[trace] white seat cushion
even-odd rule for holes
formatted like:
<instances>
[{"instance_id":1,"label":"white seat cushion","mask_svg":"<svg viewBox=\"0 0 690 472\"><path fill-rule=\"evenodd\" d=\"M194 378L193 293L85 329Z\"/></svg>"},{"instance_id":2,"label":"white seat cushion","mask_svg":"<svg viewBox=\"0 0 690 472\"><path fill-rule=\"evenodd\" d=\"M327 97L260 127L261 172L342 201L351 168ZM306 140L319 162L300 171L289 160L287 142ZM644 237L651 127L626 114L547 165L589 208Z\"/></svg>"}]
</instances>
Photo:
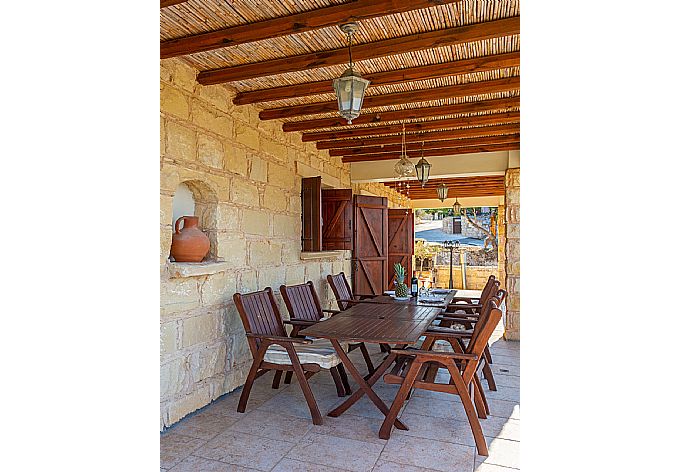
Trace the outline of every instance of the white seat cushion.
<instances>
[{"instance_id":1,"label":"white seat cushion","mask_svg":"<svg viewBox=\"0 0 690 472\"><path fill-rule=\"evenodd\" d=\"M314 363L325 369L329 369L336 366L342 362L338 356L330 341L326 339L316 339L312 344L294 344L300 363ZM269 347L264 357L265 361L273 363L286 365L291 363L289 356L285 348L274 344Z\"/></svg>"},{"instance_id":2,"label":"white seat cushion","mask_svg":"<svg viewBox=\"0 0 690 472\"><path fill-rule=\"evenodd\" d=\"M444 340L437 340L434 344L433 351L440 352L454 352L452 347L448 341ZM426 338L425 336L422 336L415 344L413 347L416 349L421 349L423 343Z\"/></svg>"}]
</instances>

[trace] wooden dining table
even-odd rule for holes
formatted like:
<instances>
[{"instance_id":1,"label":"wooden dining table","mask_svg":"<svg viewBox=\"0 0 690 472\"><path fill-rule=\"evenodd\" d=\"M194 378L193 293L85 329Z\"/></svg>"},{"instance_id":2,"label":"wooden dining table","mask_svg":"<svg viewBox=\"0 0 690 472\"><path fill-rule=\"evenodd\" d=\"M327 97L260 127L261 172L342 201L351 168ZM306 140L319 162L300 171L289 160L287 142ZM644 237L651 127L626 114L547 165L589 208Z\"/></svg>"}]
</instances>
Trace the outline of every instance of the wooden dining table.
<instances>
[{"instance_id":1,"label":"wooden dining table","mask_svg":"<svg viewBox=\"0 0 690 472\"><path fill-rule=\"evenodd\" d=\"M332 317L301 330L299 334L310 337L329 339L345 366L360 388L327 414L331 417L339 417L366 394L382 413L385 417L390 409L375 392L372 387L392 365L396 356L391 352L367 379L363 376L349 358L340 342L365 342L377 344L389 344L399 348L415 343L450 302L454 293L454 290L443 306L428 306L420 305L417 300L400 301L400 303L390 302L382 298L378 302L374 299L359 303ZM409 429L397 418L394 426L399 429Z\"/></svg>"}]
</instances>

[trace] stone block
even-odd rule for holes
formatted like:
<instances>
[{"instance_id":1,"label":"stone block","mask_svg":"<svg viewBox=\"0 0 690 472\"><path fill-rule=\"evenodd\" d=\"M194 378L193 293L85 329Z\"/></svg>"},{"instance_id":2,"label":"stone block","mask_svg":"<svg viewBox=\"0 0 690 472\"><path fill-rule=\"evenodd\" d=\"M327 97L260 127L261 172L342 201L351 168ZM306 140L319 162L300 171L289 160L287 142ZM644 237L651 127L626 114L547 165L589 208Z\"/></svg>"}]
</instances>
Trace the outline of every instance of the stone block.
<instances>
[{"instance_id":1,"label":"stone block","mask_svg":"<svg viewBox=\"0 0 690 472\"><path fill-rule=\"evenodd\" d=\"M160 226L172 226L172 217L173 219L172 211L172 207L173 197L168 195L161 195L160 198L159 215L160 213Z\"/></svg>"},{"instance_id":2,"label":"stone block","mask_svg":"<svg viewBox=\"0 0 690 472\"><path fill-rule=\"evenodd\" d=\"M301 223L300 219L295 216L287 215L282 215L276 214L274 217L274 223L273 228L275 236L288 238L301 239L301 234L300 227Z\"/></svg>"},{"instance_id":3,"label":"stone block","mask_svg":"<svg viewBox=\"0 0 690 472\"><path fill-rule=\"evenodd\" d=\"M189 119L190 113L190 109L187 95L179 90L167 84L161 83L160 88L160 112L176 116L185 120Z\"/></svg>"},{"instance_id":4,"label":"stone block","mask_svg":"<svg viewBox=\"0 0 690 472\"><path fill-rule=\"evenodd\" d=\"M163 117L161 115L160 120L160 126L159 130L160 138L160 156L164 156L166 152L165 148L166 142L165 121Z\"/></svg>"},{"instance_id":5,"label":"stone block","mask_svg":"<svg viewBox=\"0 0 690 472\"><path fill-rule=\"evenodd\" d=\"M187 395L179 399L172 401L167 409L166 427L177 422L188 414L201 408L210 403L211 399L209 385L201 385L198 389Z\"/></svg>"},{"instance_id":6,"label":"stone block","mask_svg":"<svg viewBox=\"0 0 690 472\"><path fill-rule=\"evenodd\" d=\"M238 287L240 293L244 293L253 292L259 290L257 280L257 275L256 270L252 269L250 270L244 270L239 273L239 279L240 281Z\"/></svg>"},{"instance_id":7,"label":"stone block","mask_svg":"<svg viewBox=\"0 0 690 472\"><path fill-rule=\"evenodd\" d=\"M189 365L186 357L178 357L160 365L160 394L161 398L169 397L184 390L185 386L189 385Z\"/></svg>"},{"instance_id":8,"label":"stone block","mask_svg":"<svg viewBox=\"0 0 690 472\"><path fill-rule=\"evenodd\" d=\"M265 153L271 156L280 161L286 162L288 158L287 146L281 143L276 142L273 140L263 136L260 136L260 149Z\"/></svg>"},{"instance_id":9,"label":"stone block","mask_svg":"<svg viewBox=\"0 0 690 472\"><path fill-rule=\"evenodd\" d=\"M259 203L259 191L257 186L253 183L239 178L233 179L231 191L231 200L237 204L249 206L258 207Z\"/></svg>"},{"instance_id":10,"label":"stone block","mask_svg":"<svg viewBox=\"0 0 690 472\"><path fill-rule=\"evenodd\" d=\"M277 291L281 285L286 283L286 272L285 268L281 266L282 267L275 267L268 270L260 270L258 273L258 286L262 288L270 287Z\"/></svg>"},{"instance_id":11,"label":"stone block","mask_svg":"<svg viewBox=\"0 0 690 472\"><path fill-rule=\"evenodd\" d=\"M197 85L196 78L196 70L192 67L178 60L174 60L173 67L173 83L191 92L193 92Z\"/></svg>"},{"instance_id":12,"label":"stone block","mask_svg":"<svg viewBox=\"0 0 690 472\"><path fill-rule=\"evenodd\" d=\"M232 348L233 348L231 356L232 356L232 362L233 366L245 363L251 359L251 353L249 347L248 341L245 335L239 336L235 336Z\"/></svg>"},{"instance_id":13,"label":"stone block","mask_svg":"<svg viewBox=\"0 0 690 472\"><path fill-rule=\"evenodd\" d=\"M268 163L268 183L284 189L291 190L295 188L296 174L293 169L273 163Z\"/></svg>"},{"instance_id":14,"label":"stone block","mask_svg":"<svg viewBox=\"0 0 690 472\"><path fill-rule=\"evenodd\" d=\"M226 346L225 342L221 342L213 346L197 351L190 356L190 366L192 377L192 381L196 383L222 373L225 367L226 351Z\"/></svg>"},{"instance_id":15,"label":"stone block","mask_svg":"<svg viewBox=\"0 0 690 472\"><path fill-rule=\"evenodd\" d=\"M201 298L203 306L208 306L231 302L232 296L236 291L237 283L235 272L222 272L217 274L209 275L204 282L201 283Z\"/></svg>"},{"instance_id":16,"label":"stone block","mask_svg":"<svg viewBox=\"0 0 690 472\"><path fill-rule=\"evenodd\" d=\"M237 148L233 143L226 141L224 145L224 168L228 171L242 176L243 177L247 177L248 173L248 161L246 157L246 152L242 149Z\"/></svg>"},{"instance_id":17,"label":"stone block","mask_svg":"<svg viewBox=\"0 0 690 472\"><path fill-rule=\"evenodd\" d=\"M250 266L254 267L275 266L281 264L281 245L267 241L250 241L249 254Z\"/></svg>"},{"instance_id":18,"label":"stone block","mask_svg":"<svg viewBox=\"0 0 690 472\"><path fill-rule=\"evenodd\" d=\"M191 107L193 123L202 128L213 132L220 136L227 138L231 138L233 134L233 123L230 118L221 113L210 109L204 104L198 100L193 100Z\"/></svg>"},{"instance_id":19,"label":"stone block","mask_svg":"<svg viewBox=\"0 0 690 472\"><path fill-rule=\"evenodd\" d=\"M196 134L194 130L174 122L168 122L166 129L166 156L176 159L191 161L196 160L197 144Z\"/></svg>"},{"instance_id":20,"label":"stone block","mask_svg":"<svg viewBox=\"0 0 690 472\"><path fill-rule=\"evenodd\" d=\"M212 342L216 340L219 336L219 328L218 324L219 316L215 313L208 313L184 319L181 326L182 334L182 347L188 347L196 344Z\"/></svg>"},{"instance_id":21,"label":"stone block","mask_svg":"<svg viewBox=\"0 0 690 472\"><path fill-rule=\"evenodd\" d=\"M506 188L506 193L505 197L506 205L511 206L515 206L519 207L520 203L520 191L519 187L515 188Z\"/></svg>"},{"instance_id":22,"label":"stone block","mask_svg":"<svg viewBox=\"0 0 690 472\"><path fill-rule=\"evenodd\" d=\"M300 261L301 245L301 241L297 241L293 242L288 242L283 244L281 252L281 256L283 264L292 264Z\"/></svg>"},{"instance_id":23,"label":"stone block","mask_svg":"<svg viewBox=\"0 0 690 472\"><path fill-rule=\"evenodd\" d=\"M270 186L266 186L264 193L262 207L274 211L286 211L288 204L288 196L284 190L277 187Z\"/></svg>"},{"instance_id":24,"label":"stone block","mask_svg":"<svg viewBox=\"0 0 690 472\"><path fill-rule=\"evenodd\" d=\"M249 177L253 180L257 181L266 182L267 180L267 170L268 166L267 161L258 156L253 156L250 160L250 164L251 168L250 170Z\"/></svg>"},{"instance_id":25,"label":"stone block","mask_svg":"<svg viewBox=\"0 0 690 472\"><path fill-rule=\"evenodd\" d=\"M236 142L254 150L260 150L260 136L258 131L250 126L238 123L236 127Z\"/></svg>"},{"instance_id":26,"label":"stone block","mask_svg":"<svg viewBox=\"0 0 690 472\"><path fill-rule=\"evenodd\" d=\"M174 70L174 66L175 58L167 59L160 60L160 80L164 82L172 83Z\"/></svg>"},{"instance_id":27,"label":"stone block","mask_svg":"<svg viewBox=\"0 0 690 472\"><path fill-rule=\"evenodd\" d=\"M196 279L172 279L160 282L160 302L161 314L167 314L190 310L200 306L200 297Z\"/></svg>"},{"instance_id":28,"label":"stone block","mask_svg":"<svg viewBox=\"0 0 690 472\"><path fill-rule=\"evenodd\" d=\"M218 110L225 113L229 112L234 106L232 103L232 95L228 89L221 84L209 85L199 87L199 96L206 102Z\"/></svg>"},{"instance_id":29,"label":"stone block","mask_svg":"<svg viewBox=\"0 0 690 472\"><path fill-rule=\"evenodd\" d=\"M506 187L520 187L520 168L514 168L512 169L507 169L505 176L505 183Z\"/></svg>"},{"instance_id":30,"label":"stone block","mask_svg":"<svg viewBox=\"0 0 690 472\"><path fill-rule=\"evenodd\" d=\"M507 227L507 238L515 239L519 239L520 237L520 227L519 223L512 223L514 224L509 224L505 227Z\"/></svg>"},{"instance_id":31,"label":"stone block","mask_svg":"<svg viewBox=\"0 0 690 472\"><path fill-rule=\"evenodd\" d=\"M218 234L218 244L217 253L218 257L231 264L234 268L244 267L246 266L247 252L247 245L245 240L236 234Z\"/></svg>"},{"instance_id":32,"label":"stone block","mask_svg":"<svg viewBox=\"0 0 690 472\"><path fill-rule=\"evenodd\" d=\"M270 230L269 231L270 218L270 214L265 211L244 209L242 212L242 228L246 233L258 235L269 236Z\"/></svg>"},{"instance_id":33,"label":"stone block","mask_svg":"<svg viewBox=\"0 0 690 472\"><path fill-rule=\"evenodd\" d=\"M240 221L239 210L236 206L229 204L219 203L216 208L217 216L217 224L216 228L220 231L236 231L240 229Z\"/></svg>"},{"instance_id":34,"label":"stone block","mask_svg":"<svg viewBox=\"0 0 690 472\"><path fill-rule=\"evenodd\" d=\"M171 355L176 349L176 339L177 335L176 324L175 322L167 322L160 325L160 356L166 356Z\"/></svg>"},{"instance_id":35,"label":"stone block","mask_svg":"<svg viewBox=\"0 0 690 472\"><path fill-rule=\"evenodd\" d=\"M226 338L238 333L244 333L244 329L242 323L238 310L234 303L229 303L222 308L222 336Z\"/></svg>"},{"instance_id":36,"label":"stone block","mask_svg":"<svg viewBox=\"0 0 690 472\"><path fill-rule=\"evenodd\" d=\"M520 256L520 243L519 239L508 239L506 246L506 259L510 262L514 262L519 260Z\"/></svg>"},{"instance_id":37,"label":"stone block","mask_svg":"<svg viewBox=\"0 0 690 472\"><path fill-rule=\"evenodd\" d=\"M301 265L294 265L286 267L286 284L291 285L300 284L305 282L305 270L304 266L300 264Z\"/></svg>"},{"instance_id":38,"label":"stone block","mask_svg":"<svg viewBox=\"0 0 690 472\"><path fill-rule=\"evenodd\" d=\"M300 213L301 215L301 197L299 196L290 196L290 201L289 205L288 210L289 211L293 213Z\"/></svg>"},{"instance_id":39,"label":"stone block","mask_svg":"<svg viewBox=\"0 0 690 472\"><path fill-rule=\"evenodd\" d=\"M312 281L317 286L321 277L321 264L318 262L311 262L306 265L306 281Z\"/></svg>"},{"instance_id":40,"label":"stone block","mask_svg":"<svg viewBox=\"0 0 690 472\"><path fill-rule=\"evenodd\" d=\"M173 230L171 226L166 226L160 228L160 264L162 265L166 264L170 254Z\"/></svg>"},{"instance_id":41,"label":"stone block","mask_svg":"<svg viewBox=\"0 0 690 472\"><path fill-rule=\"evenodd\" d=\"M224 163L224 152L222 143L216 139L204 134L200 134L198 137L198 158L200 162L210 167L218 169L223 169Z\"/></svg>"}]
</instances>

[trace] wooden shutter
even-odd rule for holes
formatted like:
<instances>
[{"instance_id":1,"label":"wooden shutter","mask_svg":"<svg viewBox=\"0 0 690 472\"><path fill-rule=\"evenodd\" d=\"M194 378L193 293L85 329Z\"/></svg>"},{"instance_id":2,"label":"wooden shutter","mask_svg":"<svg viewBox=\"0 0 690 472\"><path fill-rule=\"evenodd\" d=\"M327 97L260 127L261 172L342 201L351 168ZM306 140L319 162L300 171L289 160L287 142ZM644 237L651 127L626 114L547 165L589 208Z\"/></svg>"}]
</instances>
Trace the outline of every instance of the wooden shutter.
<instances>
[{"instance_id":1,"label":"wooden shutter","mask_svg":"<svg viewBox=\"0 0 690 472\"><path fill-rule=\"evenodd\" d=\"M322 251L322 243L321 220L322 214L321 191L321 177L302 178L301 198L302 204L302 251Z\"/></svg>"},{"instance_id":2,"label":"wooden shutter","mask_svg":"<svg viewBox=\"0 0 690 472\"><path fill-rule=\"evenodd\" d=\"M395 263L401 263L406 270L406 275L405 282L410 288L413 267L414 255L414 210L408 209L388 209L388 229L389 233L388 244L388 290L393 290L395 274L393 267Z\"/></svg>"},{"instance_id":3,"label":"wooden shutter","mask_svg":"<svg viewBox=\"0 0 690 472\"><path fill-rule=\"evenodd\" d=\"M354 214L353 221L354 225L353 262L353 289L355 294L369 294L380 295L387 289L388 263L388 215L387 198L355 195L354 200Z\"/></svg>"},{"instance_id":4,"label":"wooden shutter","mask_svg":"<svg viewBox=\"0 0 690 472\"><path fill-rule=\"evenodd\" d=\"M324 250L352 250L352 237L353 233L352 222L353 215L352 198L352 189L322 189L322 213L323 229L322 244Z\"/></svg>"}]
</instances>

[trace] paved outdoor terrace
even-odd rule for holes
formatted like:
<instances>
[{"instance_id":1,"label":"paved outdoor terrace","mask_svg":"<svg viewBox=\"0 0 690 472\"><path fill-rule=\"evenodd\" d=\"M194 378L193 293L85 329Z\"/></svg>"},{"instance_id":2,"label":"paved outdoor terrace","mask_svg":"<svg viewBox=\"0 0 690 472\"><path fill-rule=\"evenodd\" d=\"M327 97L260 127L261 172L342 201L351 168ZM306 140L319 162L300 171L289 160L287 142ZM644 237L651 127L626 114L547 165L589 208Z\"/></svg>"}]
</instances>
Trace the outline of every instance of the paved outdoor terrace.
<instances>
[{"instance_id":1,"label":"paved outdoor terrace","mask_svg":"<svg viewBox=\"0 0 690 472\"><path fill-rule=\"evenodd\" d=\"M277 391L271 388L272 374L264 375L256 381L252 390L246 414L236 412L241 388L221 397L206 407L187 417L161 434L161 469L173 472L234 471L372 471L421 472L425 471L480 472L508 472L519 467L520 416L519 407L520 361L519 343L501 340L498 329L491 342L492 366L498 388L496 392L490 392L484 380L484 388L488 396L491 415L481 422L490 452L488 457L478 456L469 425L458 397L442 393L416 390L403 408L401 418L411 430L401 431L394 428L390 440L380 440L377 433L384 417L366 396L339 418L326 417L326 413L343 399L338 397L329 371L320 372L309 380L324 419L323 426L314 426L296 378L291 385L283 384ZM384 384L381 379L374 388L389 406L400 386ZM383 358L378 346L374 345L368 347L375 363ZM366 370L361 356L353 351L352 358L362 372ZM438 377L448 379L447 370L440 370Z\"/></svg>"}]
</instances>

